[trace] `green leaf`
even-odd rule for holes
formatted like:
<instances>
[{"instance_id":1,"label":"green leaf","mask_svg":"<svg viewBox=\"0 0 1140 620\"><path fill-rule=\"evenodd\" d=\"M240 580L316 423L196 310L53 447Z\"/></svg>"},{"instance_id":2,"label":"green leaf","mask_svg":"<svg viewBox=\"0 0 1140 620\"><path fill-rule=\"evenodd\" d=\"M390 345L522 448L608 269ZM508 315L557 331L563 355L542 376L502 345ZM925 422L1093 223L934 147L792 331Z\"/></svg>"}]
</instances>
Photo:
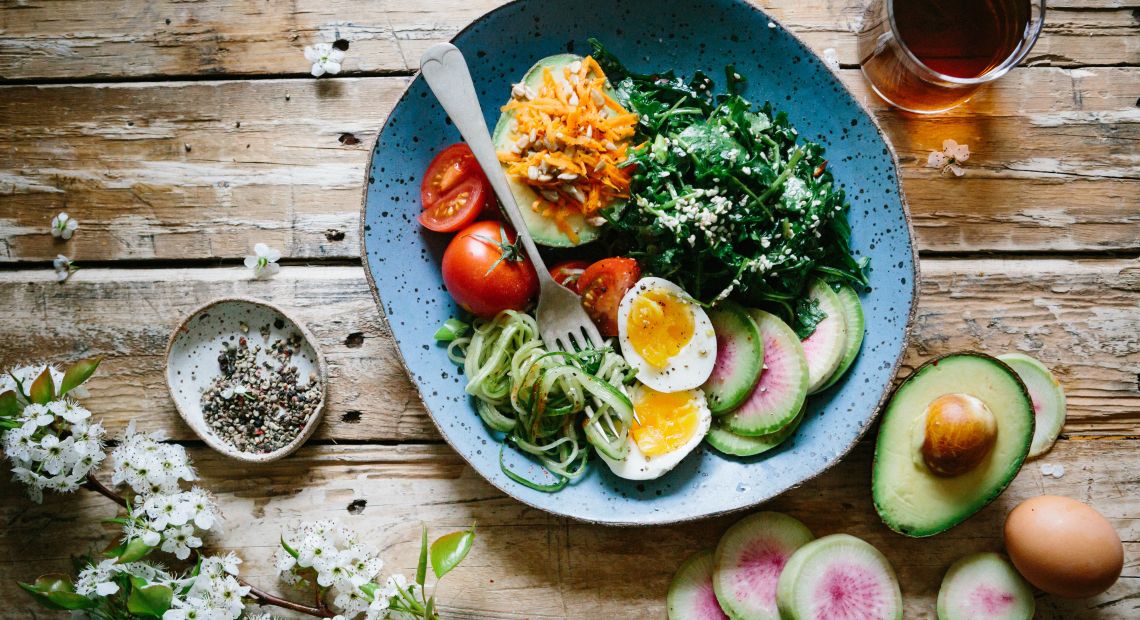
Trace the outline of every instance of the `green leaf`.
<instances>
[{"instance_id":1,"label":"green leaf","mask_svg":"<svg viewBox=\"0 0 1140 620\"><path fill-rule=\"evenodd\" d=\"M821 308L818 299L805 296L796 301L793 319L791 325L797 336L802 340L806 339L813 333L820 322L827 318L828 314Z\"/></svg>"},{"instance_id":2,"label":"green leaf","mask_svg":"<svg viewBox=\"0 0 1140 620\"><path fill-rule=\"evenodd\" d=\"M283 549L294 558L298 558L300 554L287 543L282 535L280 538L280 543Z\"/></svg>"},{"instance_id":3,"label":"green leaf","mask_svg":"<svg viewBox=\"0 0 1140 620\"><path fill-rule=\"evenodd\" d=\"M145 544L140 537L131 540L124 545L121 545L107 552L108 557L117 557L116 563L121 564L137 561L149 554L154 547Z\"/></svg>"},{"instance_id":4,"label":"green leaf","mask_svg":"<svg viewBox=\"0 0 1140 620\"><path fill-rule=\"evenodd\" d=\"M160 584L149 584L143 578L131 576L131 590L127 600L127 608L131 613L148 617L161 618L166 611L170 609L174 591L169 586Z\"/></svg>"},{"instance_id":5,"label":"green leaf","mask_svg":"<svg viewBox=\"0 0 1140 620\"><path fill-rule=\"evenodd\" d=\"M15 391L10 390L0 393L0 417L14 417L20 413L19 399Z\"/></svg>"},{"instance_id":6,"label":"green leaf","mask_svg":"<svg viewBox=\"0 0 1140 620\"><path fill-rule=\"evenodd\" d=\"M102 361L102 356L78 361L67 369L61 382L60 391L60 396L64 395L80 385L90 378Z\"/></svg>"},{"instance_id":7,"label":"green leaf","mask_svg":"<svg viewBox=\"0 0 1140 620\"><path fill-rule=\"evenodd\" d=\"M426 524L422 524L421 546L420 553L415 576L416 583L422 587L426 581L426 574L428 555L428 532Z\"/></svg>"},{"instance_id":8,"label":"green leaf","mask_svg":"<svg viewBox=\"0 0 1140 620\"><path fill-rule=\"evenodd\" d=\"M46 367L32 384L30 389L29 400L35 404L45 404L53 400L55 396L55 387L51 375L50 368Z\"/></svg>"},{"instance_id":9,"label":"green leaf","mask_svg":"<svg viewBox=\"0 0 1140 620\"><path fill-rule=\"evenodd\" d=\"M449 318L443 324L434 334L434 339L441 342L449 342L464 335L469 330L469 325L454 318Z\"/></svg>"},{"instance_id":10,"label":"green leaf","mask_svg":"<svg viewBox=\"0 0 1140 620\"><path fill-rule=\"evenodd\" d=\"M375 600L377 592L380 588L379 584L372 582L368 582L358 587L366 596L370 602Z\"/></svg>"},{"instance_id":11,"label":"green leaf","mask_svg":"<svg viewBox=\"0 0 1140 620\"><path fill-rule=\"evenodd\" d=\"M435 596L433 595L427 602L425 610L425 620L436 620L438 617L435 610Z\"/></svg>"},{"instance_id":12,"label":"green leaf","mask_svg":"<svg viewBox=\"0 0 1140 620\"><path fill-rule=\"evenodd\" d=\"M443 536L432 543L430 550L431 563L433 571L437 579L441 578L460 564L469 552L474 543L474 524L469 529L448 534Z\"/></svg>"},{"instance_id":13,"label":"green leaf","mask_svg":"<svg viewBox=\"0 0 1140 620\"><path fill-rule=\"evenodd\" d=\"M6 430L10 430L22 426L22 424L16 420L11 418L6 418L0 417L0 429Z\"/></svg>"},{"instance_id":14,"label":"green leaf","mask_svg":"<svg viewBox=\"0 0 1140 620\"><path fill-rule=\"evenodd\" d=\"M29 593L38 604L50 609L67 610L91 609L97 605L97 601L75 593L70 577L62 574L49 574L38 577L34 584L19 583L19 586Z\"/></svg>"}]
</instances>

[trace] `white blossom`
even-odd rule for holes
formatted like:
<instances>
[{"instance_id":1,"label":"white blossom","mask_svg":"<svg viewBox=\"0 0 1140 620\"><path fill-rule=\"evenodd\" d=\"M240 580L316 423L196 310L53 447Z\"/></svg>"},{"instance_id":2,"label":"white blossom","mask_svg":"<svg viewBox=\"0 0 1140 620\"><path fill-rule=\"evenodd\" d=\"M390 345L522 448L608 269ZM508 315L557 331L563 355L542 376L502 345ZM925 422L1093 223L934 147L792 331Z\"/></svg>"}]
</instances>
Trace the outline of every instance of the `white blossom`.
<instances>
[{"instance_id":1,"label":"white blossom","mask_svg":"<svg viewBox=\"0 0 1140 620\"><path fill-rule=\"evenodd\" d=\"M104 560L97 564L90 564L79 573L74 585L75 592L86 597L113 595L119 591L119 586L114 580L116 575L123 574L141 578L150 583L171 584L174 580L172 576L159 566L145 562L138 562L118 563L116 557Z\"/></svg>"},{"instance_id":2,"label":"white blossom","mask_svg":"<svg viewBox=\"0 0 1140 620\"><path fill-rule=\"evenodd\" d=\"M198 575L186 577L180 580L171 607L163 616L163 620L202 620L207 619L236 620L246 611L243 599L250 593L250 586L244 585L236 578L238 559L232 553L225 556L210 556L202 557ZM273 618L264 612L245 616L249 618Z\"/></svg>"},{"instance_id":3,"label":"white blossom","mask_svg":"<svg viewBox=\"0 0 1140 620\"><path fill-rule=\"evenodd\" d=\"M174 554L179 560L184 560L189 557L191 549L195 549L201 547L202 543L201 539L195 536L195 530L193 525L187 524L180 527L170 527L163 534L163 540L161 548L165 552Z\"/></svg>"},{"instance_id":4,"label":"white blossom","mask_svg":"<svg viewBox=\"0 0 1140 620\"><path fill-rule=\"evenodd\" d=\"M960 164L969 159L970 153L968 145L958 143L952 139L943 140L942 151L932 151L928 156L926 167L941 169L942 174L950 172L959 177L964 175L965 171Z\"/></svg>"},{"instance_id":5,"label":"white blossom","mask_svg":"<svg viewBox=\"0 0 1140 620\"><path fill-rule=\"evenodd\" d=\"M279 251L262 243L257 243L254 247L254 255L245 257L244 263L246 267L253 270L255 278L261 278L273 276L280 271L280 267L277 263L281 256Z\"/></svg>"},{"instance_id":6,"label":"white blossom","mask_svg":"<svg viewBox=\"0 0 1140 620\"><path fill-rule=\"evenodd\" d=\"M88 474L104 460L103 438L105 433L101 423L89 423L90 412L73 401L62 399L43 404L27 404L14 420L19 426L5 431L0 441L6 458L12 463L12 472L15 480L25 485L30 498L41 503L44 490L62 493L74 492L83 484ZM24 386L24 391L28 390L30 381L20 375L29 374L25 367L11 372ZM7 380L14 385L16 380L10 375ZM4 391L6 385L0 385L0 391Z\"/></svg>"},{"instance_id":7,"label":"white blossom","mask_svg":"<svg viewBox=\"0 0 1140 620\"><path fill-rule=\"evenodd\" d=\"M341 63L345 56L345 52L328 43L317 43L304 48L305 58L312 63L311 74L315 77L319 77L325 74L338 74L341 69Z\"/></svg>"},{"instance_id":8,"label":"white blossom","mask_svg":"<svg viewBox=\"0 0 1140 620\"><path fill-rule=\"evenodd\" d=\"M60 238L66 241L71 239L75 231L78 227L78 221L72 218L65 212L62 212L53 217L51 224L51 235L56 238Z\"/></svg>"},{"instance_id":9,"label":"white blossom","mask_svg":"<svg viewBox=\"0 0 1140 620\"><path fill-rule=\"evenodd\" d=\"M283 546L276 551L275 564L283 580L295 584L315 571L317 584L328 589L334 609L351 618L369 610L375 600L361 587L376 579L383 567L383 563L374 550L360 542L352 531L330 520L303 523L286 531L282 535Z\"/></svg>"},{"instance_id":10,"label":"white blossom","mask_svg":"<svg viewBox=\"0 0 1140 620\"><path fill-rule=\"evenodd\" d=\"M111 454L113 469L111 483L116 486L125 483L143 498L159 493L171 494L180 492L179 480L194 481L196 476L183 446L163 442L164 436L159 431L147 434L135 432L135 421L131 421L121 439L121 443Z\"/></svg>"},{"instance_id":11,"label":"white blossom","mask_svg":"<svg viewBox=\"0 0 1140 620\"><path fill-rule=\"evenodd\" d=\"M53 261L53 268L58 282L64 282L77 270L72 260L64 255L60 254Z\"/></svg>"}]
</instances>

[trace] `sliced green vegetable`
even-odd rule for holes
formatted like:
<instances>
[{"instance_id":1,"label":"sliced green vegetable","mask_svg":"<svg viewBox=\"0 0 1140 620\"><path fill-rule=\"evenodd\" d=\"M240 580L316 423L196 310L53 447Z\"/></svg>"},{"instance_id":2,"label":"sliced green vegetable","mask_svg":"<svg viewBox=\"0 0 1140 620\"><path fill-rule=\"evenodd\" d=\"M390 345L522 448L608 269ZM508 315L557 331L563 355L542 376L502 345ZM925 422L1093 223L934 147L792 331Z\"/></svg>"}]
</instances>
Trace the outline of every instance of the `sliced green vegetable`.
<instances>
[{"instance_id":1,"label":"sliced green vegetable","mask_svg":"<svg viewBox=\"0 0 1140 620\"><path fill-rule=\"evenodd\" d=\"M450 342L466 334L471 326L455 318L448 318L434 334L434 339L441 342Z\"/></svg>"}]
</instances>

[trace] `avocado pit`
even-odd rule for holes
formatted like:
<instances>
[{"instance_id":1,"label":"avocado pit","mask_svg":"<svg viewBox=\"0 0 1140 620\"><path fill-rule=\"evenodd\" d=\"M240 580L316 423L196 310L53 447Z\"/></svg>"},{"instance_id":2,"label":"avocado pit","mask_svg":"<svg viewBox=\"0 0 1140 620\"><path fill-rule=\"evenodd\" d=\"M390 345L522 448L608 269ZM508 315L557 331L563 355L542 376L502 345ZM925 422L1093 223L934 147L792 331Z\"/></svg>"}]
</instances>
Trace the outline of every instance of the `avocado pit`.
<instances>
[{"instance_id":1,"label":"avocado pit","mask_svg":"<svg viewBox=\"0 0 1140 620\"><path fill-rule=\"evenodd\" d=\"M951 393L938 397L929 404L924 415L924 435L921 451L924 463L934 474L945 477L959 476L972 470L980 464L991 451L996 443L997 427L995 416L983 401L966 393Z\"/></svg>"}]
</instances>

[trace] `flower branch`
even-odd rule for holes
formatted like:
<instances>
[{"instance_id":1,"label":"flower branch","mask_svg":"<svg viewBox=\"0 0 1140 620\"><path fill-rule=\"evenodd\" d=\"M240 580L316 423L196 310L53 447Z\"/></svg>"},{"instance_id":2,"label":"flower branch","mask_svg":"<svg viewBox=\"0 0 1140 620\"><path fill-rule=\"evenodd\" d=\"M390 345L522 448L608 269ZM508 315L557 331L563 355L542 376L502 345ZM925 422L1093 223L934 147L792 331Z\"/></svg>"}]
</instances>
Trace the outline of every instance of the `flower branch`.
<instances>
[{"instance_id":1,"label":"flower branch","mask_svg":"<svg viewBox=\"0 0 1140 620\"><path fill-rule=\"evenodd\" d=\"M467 556L474 539L474 527L445 535L429 545L425 527L421 539L420 559L413 584L399 574L378 580L384 562L351 531L332 520L302 523L283 532L275 561L282 581L312 589L313 605L291 601L258 588L238 577L240 558L232 553L220 556L203 554L204 539L213 529L221 514L210 493L195 485L186 491L181 485L199 480L184 446L166 442L160 433L138 433L132 421L109 456L105 451L102 424L90 421L90 413L73 399L85 393L81 386L96 370L99 360L84 360L63 371L46 365L18 367L0 377L0 439L16 480L24 484L33 501L41 502L43 491L72 492L82 487L100 494L124 509L125 515L106 520L122 527L122 541L104 552L102 559L91 559L74 581L67 575L46 575L20 586L47 609L88 611L89 618L154 618L163 620L269 618L267 612L250 610L249 605L278 607L319 618L379 620L438 620L436 597L425 592L428 558L437 582ZM195 564L178 575L147 558L161 552ZM110 456L112 475L108 486L93 471Z\"/></svg>"}]
</instances>

